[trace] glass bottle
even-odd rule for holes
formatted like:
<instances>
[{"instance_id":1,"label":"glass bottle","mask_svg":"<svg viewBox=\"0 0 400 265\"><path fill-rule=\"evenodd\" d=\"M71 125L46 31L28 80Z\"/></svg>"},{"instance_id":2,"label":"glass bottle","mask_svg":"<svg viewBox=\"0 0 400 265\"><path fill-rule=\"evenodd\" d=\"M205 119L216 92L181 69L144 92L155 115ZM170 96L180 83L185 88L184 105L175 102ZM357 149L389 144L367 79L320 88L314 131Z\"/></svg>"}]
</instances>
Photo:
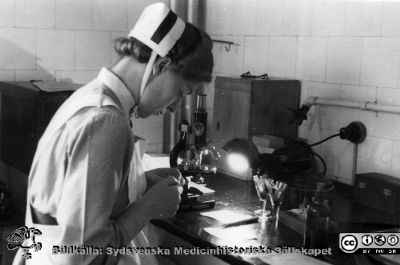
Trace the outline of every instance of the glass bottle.
<instances>
[{"instance_id":1,"label":"glass bottle","mask_svg":"<svg viewBox=\"0 0 400 265\"><path fill-rule=\"evenodd\" d=\"M304 234L304 248L322 248L328 246L329 236L329 229L330 209L329 205L328 200L324 198L323 193L321 189L317 189L317 192L315 193L315 197L313 197L312 202L308 205L306 213L306 222Z\"/></svg>"}]
</instances>

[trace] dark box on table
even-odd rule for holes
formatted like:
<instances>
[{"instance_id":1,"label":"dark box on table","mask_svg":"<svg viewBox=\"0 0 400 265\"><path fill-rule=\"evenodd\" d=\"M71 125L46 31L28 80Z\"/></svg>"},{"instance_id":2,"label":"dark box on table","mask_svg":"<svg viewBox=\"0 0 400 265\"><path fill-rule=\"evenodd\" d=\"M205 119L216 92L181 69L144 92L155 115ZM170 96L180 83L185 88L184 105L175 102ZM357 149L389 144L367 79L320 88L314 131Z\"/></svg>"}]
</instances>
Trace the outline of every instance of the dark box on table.
<instances>
[{"instance_id":1,"label":"dark box on table","mask_svg":"<svg viewBox=\"0 0 400 265\"><path fill-rule=\"evenodd\" d=\"M356 174L354 187L355 189L355 201L366 206L391 214L400 214L400 179L395 177L374 172L370 173Z\"/></svg>"}]
</instances>

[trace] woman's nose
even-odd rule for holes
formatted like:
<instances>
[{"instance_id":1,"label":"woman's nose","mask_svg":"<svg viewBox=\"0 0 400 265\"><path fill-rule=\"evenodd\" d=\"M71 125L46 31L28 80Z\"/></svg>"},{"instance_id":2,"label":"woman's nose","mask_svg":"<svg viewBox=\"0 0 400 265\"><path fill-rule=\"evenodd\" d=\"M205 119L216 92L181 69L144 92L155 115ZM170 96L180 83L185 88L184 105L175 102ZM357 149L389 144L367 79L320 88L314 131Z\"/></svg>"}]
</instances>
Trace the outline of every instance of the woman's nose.
<instances>
[{"instance_id":1,"label":"woman's nose","mask_svg":"<svg viewBox=\"0 0 400 265\"><path fill-rule=\"evenodd\" d=\"M177 99L169 105L168 105L166 109L170 112L175 112L179 105L181 101L180 97L179 99Z\"/></svg>"},{"instance_id":2,"label":"woman's nose","mask_svg":"<svg viewBox=\"0 0 400 265\"><path fill-rule=\"evenodd\" d=\"M168 106L167 105L167 109L166 107L167 111L168 111L172 113L176 111L176 108L171 106L172 105Z\"/></svg>"}]
</instances>

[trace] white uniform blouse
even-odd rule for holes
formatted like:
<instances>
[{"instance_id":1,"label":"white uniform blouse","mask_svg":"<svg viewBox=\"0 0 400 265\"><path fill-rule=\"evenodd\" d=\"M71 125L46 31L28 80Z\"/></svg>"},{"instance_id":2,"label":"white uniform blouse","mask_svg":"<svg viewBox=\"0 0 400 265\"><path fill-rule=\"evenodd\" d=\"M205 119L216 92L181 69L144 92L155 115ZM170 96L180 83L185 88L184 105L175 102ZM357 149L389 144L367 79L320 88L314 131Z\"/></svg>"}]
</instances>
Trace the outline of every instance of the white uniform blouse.
<instances>
[{"instance_id":1,"label":"white uniform blouse","mask_svg":"<svg viewBox=\"0 0 400 265\"><path fill-rule=\"evenodd\" d=\"M64 105L65 109L71 108L68 104L85 94L103 93L114 101L117 106L88 106L81 109L70 118L54 134L50 136L46 145L41 151L36 163L32 166L28 184L27 225L32 220L30 214L30 206L37 212L50 216L56 220L58 225L54 226L46 224L32 224L42 230L43 234L36 239L44 244L63 246L87 246L100 247L104 249L108 246L121 247L128 245L133 236L132 232L145 225L143 218L139 214L134 221L125 211L128 205L144 192L145 186L145 179L137 179L138 175L143 178L143 172L136 172L140 169L140 159L134 156L131 164L135 138L129 125L129 113L134 103L134 99L126 87L113 73L103 68L98 77L90 83L76 91ZM47 252L45 245L41 251L32 254L33 260L28 260L28 264L126 264L122 260L132 260L137 263L141 263L138 256L126 257L113 257L109 255L54 255ZM63 113L60 109L51 122L49 128L57 117L62 117ZM128 178L130 169L132 177Z\"/></svg>"}]
</instances>

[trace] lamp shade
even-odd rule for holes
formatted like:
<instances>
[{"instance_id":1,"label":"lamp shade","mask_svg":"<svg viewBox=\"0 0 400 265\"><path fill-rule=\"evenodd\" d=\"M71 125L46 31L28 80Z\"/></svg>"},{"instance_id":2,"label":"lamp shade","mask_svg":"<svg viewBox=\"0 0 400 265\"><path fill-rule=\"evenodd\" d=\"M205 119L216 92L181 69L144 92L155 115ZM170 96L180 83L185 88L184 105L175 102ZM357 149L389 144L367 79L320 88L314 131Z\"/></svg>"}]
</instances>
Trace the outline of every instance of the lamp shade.
<instances>
[{"instance_id":1,"label":"lamp shade","mask_svg":"<svg viewBox=\"0 0 400 265\"><path fill-rule=\"evenodd\" d=\"M259 162L259 155L260 155L257 148L250 140L243 138L235 138L233 139L228 141L222 148L223 149L228 153L240 154L247 158L250 166L252 169L256 168Z\"/></svg>"}]
</instances>

